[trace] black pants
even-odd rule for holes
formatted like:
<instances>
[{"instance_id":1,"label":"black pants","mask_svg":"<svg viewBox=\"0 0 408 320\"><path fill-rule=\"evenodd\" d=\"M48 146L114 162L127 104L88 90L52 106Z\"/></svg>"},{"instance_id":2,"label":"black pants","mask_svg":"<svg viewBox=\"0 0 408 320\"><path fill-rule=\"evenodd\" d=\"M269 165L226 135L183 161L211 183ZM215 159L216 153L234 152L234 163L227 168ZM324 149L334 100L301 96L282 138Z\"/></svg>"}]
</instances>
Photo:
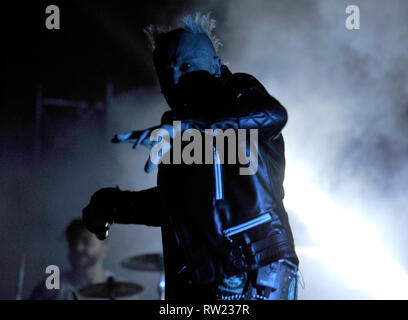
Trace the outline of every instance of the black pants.
<instances>
[{"instance_id":1,"label":"black pants","mask_svg":"<svg viewBox=\"0 0 408 320\"><path fill-rule=\"evenodd\" d=\"M297 300L297 287L298 277L297 273L298 269L296 265L285 259L281 259L254 271L225 279L218 284L216 298L220 300Z\"/></svg>"},{"instance_id":2,"label":"black pants","mask_svg":"<svg viewBox=\"0 0 408 320\"><path fill-rule=\"evenodd\" d=\"M188 280L180 278L177 282L176 295L173 299L194 300L198 300L203 299L208 300L297 300L298 274L298 267L287 259L282 259L253 271L226 278L219 282L211 285L192 285Z\"/></svg>"}]
</instances>

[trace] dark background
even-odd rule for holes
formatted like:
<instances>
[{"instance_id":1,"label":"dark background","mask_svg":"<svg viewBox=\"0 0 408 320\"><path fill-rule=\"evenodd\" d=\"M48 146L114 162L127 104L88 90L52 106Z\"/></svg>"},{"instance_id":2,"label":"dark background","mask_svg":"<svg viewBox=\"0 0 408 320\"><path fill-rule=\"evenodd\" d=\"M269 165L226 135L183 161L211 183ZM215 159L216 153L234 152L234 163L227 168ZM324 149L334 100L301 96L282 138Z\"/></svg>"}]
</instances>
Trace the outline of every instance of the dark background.
<instances>
[{"instance_id":1,"label":"dark background","mask_svg":"<svg viewBox=\"0 0 408 320\"><path fill-rule=\"evenodd\" d=\"M60 238L66 224L79 215L94 191L105 186L119 185L122 189L141 190L155 185L155 172L147 176L142 169L148 154L146 150L135 152L129 146L113 145L109 142L114 133L143 128L157 124L162 113L168 108L160 94L143 28L150 24L176 24L183 15L199 10L203 12L211 11L217 22L216 33L223 43L220 55L233 72L248 72L257 77L273 95L285 105L289 113L289 122L283 133L286 141L288 162L300 164L310 173L310 178L329 197L375 229L380 243L389 256L385 257L372 241L368 245L373 253L360 261L351 261L351 255L338 255L343 263L340 271L333 267L337 260L317 249L326 242L312 232L333 227L313 220L305 211L325 211L310 195L310 203L304 203L305 212L292 210L291 202L287 203L307 286L299 295L305 299L353 299L382 297L380 289L398 292L406 279L408 260L406 253L407 234L408 126L407 36L408 4L404 1L267 0L171 1L128 2L120 1L71 1L27 1L14 4L1 4L1 48L2 53L0 135L0 299L14 299L20 255L26 254L25 297L43 276L46 265L53 264L66 268L65 245ZM127 255L161 251L160 229L141 226L113 226L111 234L111 253L105 265L120 276L142 284L146 288L141 298L156 299L157 274L130 272L119 267L119 261ZM39 85L46 97L88 101L92 108L80 114L73 108L45 107L40 124L35 117L35 101ZM385 277L377 290L371 287L370 277L359 283L359 273L376 265L393 274L395 264L382 265L390 257L395 258L400 282ZM350 31L345 28L345 7L350 4L358 4L361 11L361 30ZM52 4L59 6L61 17L61 30L47 30L45 8ZM115 88L111 108L103 108L108 81ZM300 199L289 183L299 183L301 177L295 176L285 187L288 198ZM344 214L345 230L334 228L341 235L330 243L344 243L342 237L350 238L346 218ZM352 241L368 239L361 230ZM334 222L342 217L341 212L328 222ZM148 204L143 204L140 210L148 210ZM333 213L326 209L326 216Z\"/></svg>"}]
</instances>

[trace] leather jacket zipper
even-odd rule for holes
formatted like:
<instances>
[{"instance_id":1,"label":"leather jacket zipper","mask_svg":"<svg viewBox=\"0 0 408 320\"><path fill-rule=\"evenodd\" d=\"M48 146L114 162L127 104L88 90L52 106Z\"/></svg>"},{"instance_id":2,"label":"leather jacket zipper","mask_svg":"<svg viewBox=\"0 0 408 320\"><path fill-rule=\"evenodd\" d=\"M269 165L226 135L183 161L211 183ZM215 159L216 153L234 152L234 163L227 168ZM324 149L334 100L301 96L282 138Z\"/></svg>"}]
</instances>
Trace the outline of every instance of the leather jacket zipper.
<instances>
[{"instance_id":1,"label":"leather jacket zipper","mask_svg":"<svg viewBox=\"0 0 408 320\"><path fill-rule=\"evenodd\" d=\"M222 166L220 162L219 154L217 152L216 147L213 147L213 165L214 169L215 187L215 199L218 200L222 200L224 197L223 183L222 172Z\"/></svg>"},{"instance_id":2,"label":"leather jacket zipper","mask_svg":"<svg viewBox=\"0 0 408 320\"><path fill-rule=\"evenodd\" d=\"M223 231L225 237L229 239L231 242L230 237L234 235L242 232L255 227L264 223L271 221L272 219L269 213L266 213L259 216L246 222L227 229Z\"/></svg>"}]
</instances>

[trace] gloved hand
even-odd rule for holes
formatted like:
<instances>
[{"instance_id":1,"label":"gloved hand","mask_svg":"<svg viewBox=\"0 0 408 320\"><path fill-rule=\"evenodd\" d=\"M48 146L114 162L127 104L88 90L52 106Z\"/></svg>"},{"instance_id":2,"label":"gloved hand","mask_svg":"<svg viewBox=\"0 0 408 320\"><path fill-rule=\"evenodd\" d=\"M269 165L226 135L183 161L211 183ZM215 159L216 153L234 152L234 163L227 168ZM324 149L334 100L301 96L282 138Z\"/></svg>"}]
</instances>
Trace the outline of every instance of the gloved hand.
<instances>
[{"instance_id":1,"label":"gloved hand","mask_svg":"<svg viewBox=\"0 0 408 320\"><path fill-rule=\"evenodd\" d=\"M112 224L117 213L119 202L119 195L121 191L117 188L105 188L101 189L94 193L91 199L89 204L83 210L83 217L82 215L83 222L87 229L93 233L95 233L99 240L105 240L108 236L109 225Z\"/></svg>"},{"instance_id":2,"label":"gloved hand","mask_svg":"<svg viewBox=\"0 0 408 320\"><path fill-rule=\"evenodd\" d=\"M155 140L151 140L152 133L157 129L166 130L169 136L169 137L173 138L173 126L169 124L163 124L163 125L150 128L140 131L132 131L127 133L121 134L117 134L113 137L112 142L115 143L133 143L133 149L139 149L141 144L150 150L160 141ZM155 159L151 160L151 153L145 165L144 170L146 173L150 173L156 166L160 161L160 160L171 148L171 143L166 143L163 147L161 156L156 155Z\"/></svg>"},{"instance_id":3,"label":"gloved hand","mask_svg":"<svg viewBox=\"0 0 408 320\"><path fill-rule=\"evenodd\" d=\"M133 143L133 149L139 149L141 145L143 145L150 149L151 149L150 144L151 146L150 136L151 132L155 129L160 127L154 127L143 130L135 131L133 131L122 134L117 134L113 137L111 141L114 143Z\"/></svg>"}]
</instances>

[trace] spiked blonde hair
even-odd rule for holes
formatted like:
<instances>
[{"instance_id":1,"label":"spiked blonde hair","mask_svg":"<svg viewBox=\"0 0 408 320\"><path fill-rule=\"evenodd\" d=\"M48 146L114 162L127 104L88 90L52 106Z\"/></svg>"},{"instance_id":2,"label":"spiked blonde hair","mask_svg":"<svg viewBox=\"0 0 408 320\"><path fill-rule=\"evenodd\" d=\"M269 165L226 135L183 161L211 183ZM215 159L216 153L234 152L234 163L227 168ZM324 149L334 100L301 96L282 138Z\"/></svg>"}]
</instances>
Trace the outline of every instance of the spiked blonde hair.
<instances>
[{"instance_id":1,"label":"spiked blonde hair","mask_svg":"<svg viewBox=\"0 0 408 320\"><path fill-rule=\"evenodd\" d=\"M178 28L197 34L205 34L210 40L216 52L217 52L222 45L221 41L215 36L213 32L215 28L216 23L215 19L210 17L211 13L204 14L197 12L193 15L186 15L181 19L181 23L178 27L174 28L169 26L157 25L150 25L143 30L148 39L151 50L154 51L159 37L162 35Z\"/></svg>"}]
</instances>

